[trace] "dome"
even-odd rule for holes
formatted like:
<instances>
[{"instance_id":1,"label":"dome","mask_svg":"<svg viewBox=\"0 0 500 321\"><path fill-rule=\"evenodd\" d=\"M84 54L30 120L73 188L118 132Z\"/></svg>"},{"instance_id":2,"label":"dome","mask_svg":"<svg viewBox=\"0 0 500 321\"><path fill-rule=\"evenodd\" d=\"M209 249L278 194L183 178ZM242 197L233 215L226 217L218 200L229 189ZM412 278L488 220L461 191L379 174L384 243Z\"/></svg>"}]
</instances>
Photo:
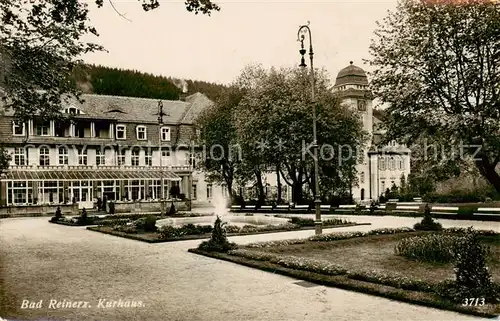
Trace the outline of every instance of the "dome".
<instances>
[{"instance_id":1,"label":"dome","mask_svg":"<svg viewBox=\"0 0 500 321\"><path fill-rule=\"evenodd\" d=\"M361 85L368 85L368 80L365 71L361 68L354 65L352 61L351 61L349 66L342 69L338 74L336 79L335 86L350 84Z\"/></svg>"}]
</instances>

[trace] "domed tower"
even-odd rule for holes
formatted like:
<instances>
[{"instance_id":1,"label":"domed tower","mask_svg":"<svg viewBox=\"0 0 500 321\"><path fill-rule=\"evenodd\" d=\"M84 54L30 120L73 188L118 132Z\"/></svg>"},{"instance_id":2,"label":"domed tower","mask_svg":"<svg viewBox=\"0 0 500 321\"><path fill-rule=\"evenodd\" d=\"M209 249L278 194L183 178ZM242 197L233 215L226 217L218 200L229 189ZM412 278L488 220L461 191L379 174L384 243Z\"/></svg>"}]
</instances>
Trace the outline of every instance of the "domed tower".
<instances>
[{"instance_id":1,"label":"domed tower","mask_svg":"<svg viewBox=\"0 0 500 321\"><path fill-rule=\"evenodd\" d=\"M369 134L371 139L373 128L372 115L373 117L372 104L373 97L368 87L368 80L365 71L361 68L354 65L352 61L351 61L349 66L345 67L338 73L334 87L334 89L342 99L342 104L346 105L350 108L358 112L363 123L364 130L366 130Z\"/></svg>"},{"instance_id":2,"label":"domed tower","mask_svg":"<svg viewBox=\"0 0 500 321\"><path fill-rule=\"evenodd\" d=\"M372 102L373 98L372 94L368 88L368 80L365 71L361 68L354 65L351 61L349 66L345 67L338 73L334 87L334 91L339 95L342 104L353 110L358 114L363 125L363 129L369 134L367 138L367 149L361 152L363 156L356 167L358 174L358 186L351 186L351 192L354 199L358 201L366 201L372 198L371 187L370 163L371 161L367 152L372 139L373 129L373 117Z\"/></svg>"}]
</instances>

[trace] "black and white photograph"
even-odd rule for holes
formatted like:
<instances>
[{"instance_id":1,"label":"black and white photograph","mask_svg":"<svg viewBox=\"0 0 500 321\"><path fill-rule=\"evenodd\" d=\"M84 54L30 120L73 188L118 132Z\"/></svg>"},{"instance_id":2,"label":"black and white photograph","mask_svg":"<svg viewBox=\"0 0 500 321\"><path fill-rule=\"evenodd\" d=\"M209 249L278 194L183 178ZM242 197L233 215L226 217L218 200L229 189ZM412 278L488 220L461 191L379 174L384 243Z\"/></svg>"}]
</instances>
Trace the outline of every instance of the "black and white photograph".
<instances>
[{"instance_id":1,"label":"black and white photograph","mask_svg":"<svg viewBox=\"0 0 500 321\"><path fill-rule=\"evenodd\" d=\"M0 321L310 321L395 321L500 320L500 0L0 0Z\"/></svg>"}]
</instances>

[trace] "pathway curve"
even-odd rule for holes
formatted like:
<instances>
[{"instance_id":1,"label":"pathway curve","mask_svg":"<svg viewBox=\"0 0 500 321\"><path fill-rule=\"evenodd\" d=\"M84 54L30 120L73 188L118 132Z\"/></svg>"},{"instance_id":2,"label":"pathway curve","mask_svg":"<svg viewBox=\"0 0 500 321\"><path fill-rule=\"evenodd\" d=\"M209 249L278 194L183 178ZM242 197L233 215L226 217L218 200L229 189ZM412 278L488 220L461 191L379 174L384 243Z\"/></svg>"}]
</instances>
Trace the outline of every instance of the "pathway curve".
<instances>
[{"instance_id":1,"label":"pathway curve","mask_svg":"<svg viewBox=\"0 0 500 321\"><path fill-rule=\"evenodd\" d=\"M69 320L218 320L377 320L480 320L465 315L402 303L378 297L321 286L307 288L294 284L294 279L188 253L187 249L197 246L200 240L158 244L149 244L97 233L78 227L68 227L47 223L48 218L0 219L0 278L0 302L9 302L9 311L0 311L0 317L32 320L47 317ZM379 218L350 216L351 221L372 222L373 226L360 226L334 230L366 230L383 227L411 226L419 219L392 217ZM230 238L241 245L250 242L313 236L314 230ZM138 308L98 308L98 299L142 301L145 306ZM57 300L89 301L90 308L48 309L50 299ZM445 226L458 225L500 230L500 223L449 221L442 221ZM44 300L42 309L21 309L23 300L37 301Z\"/></svg>"}]
</instances>

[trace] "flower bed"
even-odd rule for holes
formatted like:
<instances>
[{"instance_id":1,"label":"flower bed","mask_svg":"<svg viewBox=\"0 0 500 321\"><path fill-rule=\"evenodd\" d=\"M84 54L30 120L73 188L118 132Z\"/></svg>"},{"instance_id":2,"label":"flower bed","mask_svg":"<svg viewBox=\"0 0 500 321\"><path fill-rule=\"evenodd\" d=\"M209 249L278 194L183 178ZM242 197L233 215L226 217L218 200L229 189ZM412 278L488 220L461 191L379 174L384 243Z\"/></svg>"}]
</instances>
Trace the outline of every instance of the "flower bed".
<instances>
[{"instance_id":1,"label":"flower bed","mask_svg":"<svg viewBox=\"0 0 500 321\"><path fill-rule=\"evenodd\" d=\"M192 252L287 275L319 283L378 295L394 299L477 315L489 317L500 313L500 306L488 301L484 306L464 306L445 297L441 296L443 284L448 284L454 269L450 266L435 265L394 255L394 244L408 237L418 237L432 243L436 234L443 240L452 242L466 232L466 229L446 229L440 232L418 232L410 228L380 229L367 232L351 232L333 233L310 237L306 239L298 239L253 243L225 253L208 253L198 250L189 250ZM478 231L481 236L488 239L495 238L494 244L500 244L499 234L492 231ZM497 257L490 262L497 271L500 264L500 259ZM500 281L500 273L495 272L494 278ZM373 259L381 261L374 266ZM496 253L500 253L500 246L498 246ZM357 253L364 253L371 256L365 256ZM428 278L428 273L435 276Z\"/></svg>"},{"instance_id":2,"label":"flower bed","mask_svg":"<svg viewBox=\"0 0 500 321\"><path fill-rule=\"evenodd\" d=\"M90 230L123 237L127 237L127 235L134 235L132 239L140 240L142 235L145 235L145 241L148 242L155 239L155 242L164 242L180 240L197 239L204 239L209 237L213 227L206 225L205 226L199 225L187 224L180 227L175 227L166 225L161 227L155 232L142 230L137 223L144 218L140 218L134 223L125 220L113 225L113 220L104 224L98 224L101 226L88 228ZM246 225L242 226L230 225L225 226L227 236L237 236L257 234L283 232L314 229L314 226L302 226L290 223L276 225ZM367 223L351 223L345 220L329 220L328 228L362 225L367 225Z\"/></svg>"}]
</instances>

